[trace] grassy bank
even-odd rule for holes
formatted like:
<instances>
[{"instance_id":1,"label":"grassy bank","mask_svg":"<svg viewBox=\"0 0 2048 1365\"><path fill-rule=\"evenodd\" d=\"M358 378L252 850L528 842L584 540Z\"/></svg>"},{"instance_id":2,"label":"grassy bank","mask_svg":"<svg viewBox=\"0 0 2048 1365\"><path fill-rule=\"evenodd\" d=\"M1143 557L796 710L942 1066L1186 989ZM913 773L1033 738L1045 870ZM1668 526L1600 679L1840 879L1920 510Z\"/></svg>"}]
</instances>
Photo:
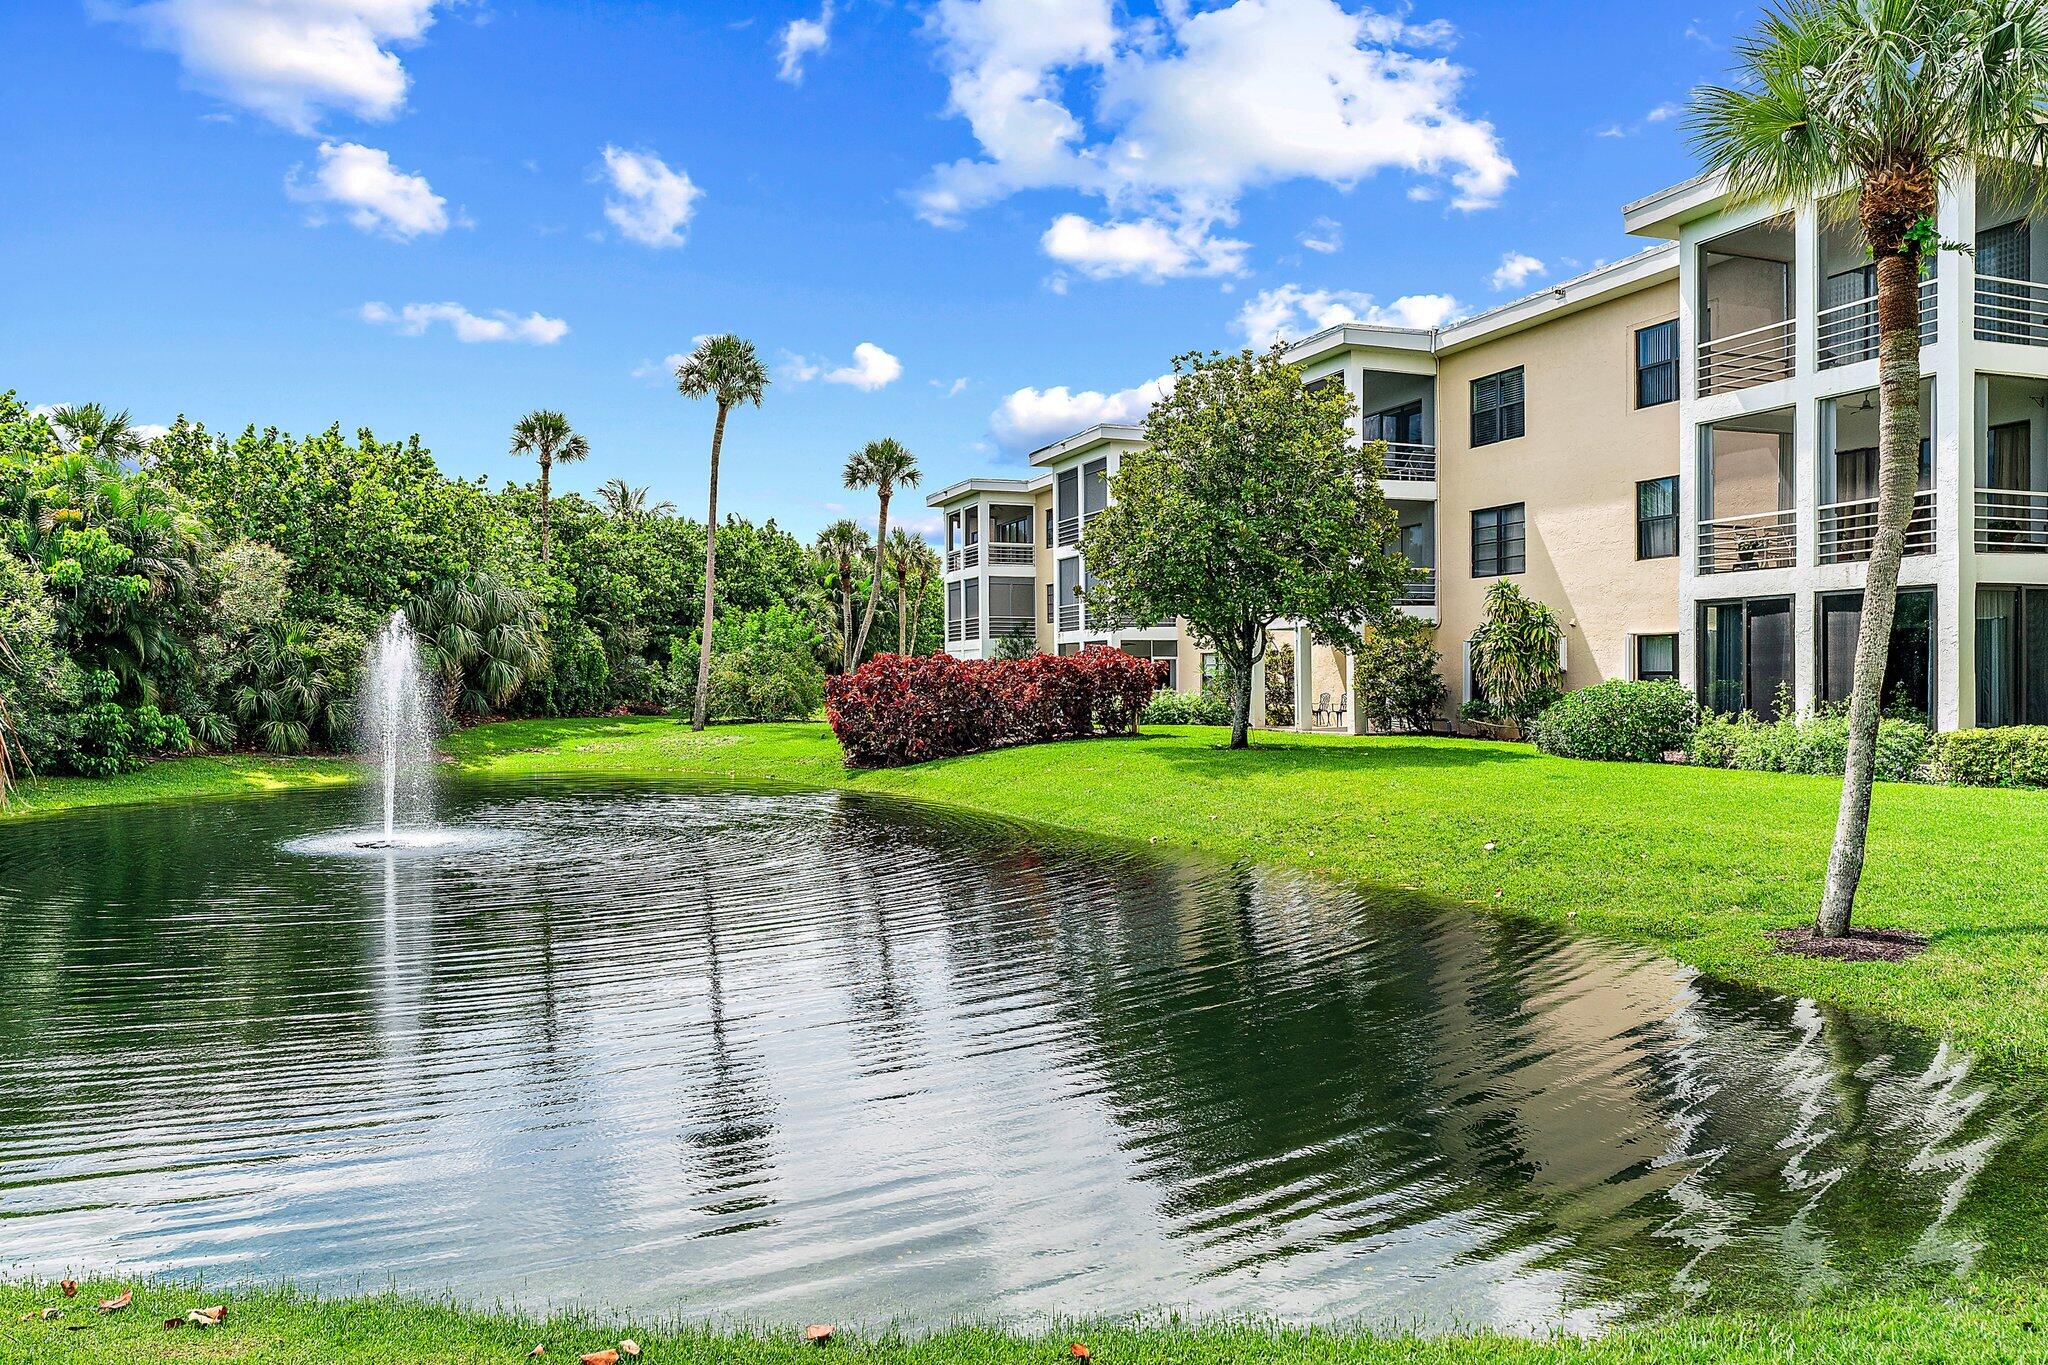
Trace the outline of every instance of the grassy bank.
<instances>
[{"instance_id":1,"label":"grassy bank","mask_svg":"<svg viewBox=\"0 0 2048 1365\"><path fill-rule=\"evenodd\" d=\"M0 1363L90 1361L100 1365L206 1361L361 1362L382 1365L457 1365L519 1361L536 1346L546 1347L545 1361L567 1362L633 1339L646 1362L685 1361L709 1365L847 1361L892 1365L983 1362L987 1365L1072 1365L1071 1343L1082 1340L1102 1365L1151 1365L1179 1361L1264 1365L1268 1362L1442 1365L1780 1365L1788 1360L1827 1365L2039 1359L2044 1340L2035 1325L2048 1303L2038 1287L2004 1286L1951 1296L1910 1296L1850 1307L1834 1306L1767 1317L1714 1315L1627 1326L1597 1341L1529 1341L1490 1335L1432 1338L1233 1327L1079 1325L1031 1334L962 1327L917 1340L847 1329L822 1349L802 1344L797 1329L733 1331L575 1317L546 1320L469 1312L392 1297L318 1300L280 1292L199 1293L174 1287L141 1285L128 1309L108 1316L90 1305L119 1291L114 1284L96 1282L68 1301L46 1285L0 1285ZM165 1319L224 1301L230 1312L219 1327L164 1329ZM65 1310L57 1320L22 1322L21 1317L53 1304Z\"/></svg>"},{"instance_id":2,"label":"grassy bank","mask_svg":"<svg viewBox=\"0 0 2048 1365\"><path fill-rule=\"evenodd\" d=\"M466 771L503 775L600 774L788 783L904 796L1079 831L1286 865L1365 885L1395 887L1637 940L1726 978L1805 995L1943 1033L1992 1058L2048 1067L2048 895L2039 873L2048 849L2048 793L1884 785L1876 799L1861 921L1907 928L1933 939L1925 955L1901 964L1824 962L1775 954L1765 931L1809 920L1825 864L1839 784L1829 779L1669 767L1597 764L1545 758L1524 747L1451 740L1264 736L1250 753L1220 751L1214 729L1163 729L1139 738L1018 749L887 772L847 774L830 733L820 725L722 727L697 736L672 719L521 722L477 728L450 738L450 757ZM337 765L194 760L99 784L56 784L29 791L27 809L336 780Z\"/></svg>"}]
</instances>

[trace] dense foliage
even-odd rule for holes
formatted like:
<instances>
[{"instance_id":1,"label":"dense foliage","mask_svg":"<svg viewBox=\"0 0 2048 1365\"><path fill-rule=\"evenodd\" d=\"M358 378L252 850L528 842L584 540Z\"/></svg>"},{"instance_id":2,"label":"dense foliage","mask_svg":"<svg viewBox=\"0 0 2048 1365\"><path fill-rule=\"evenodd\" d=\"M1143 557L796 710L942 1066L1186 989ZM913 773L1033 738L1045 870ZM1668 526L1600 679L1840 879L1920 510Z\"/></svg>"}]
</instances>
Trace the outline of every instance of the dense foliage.
<instances>
[{"instance_id":1,"label":"dense foliage","mask_svg":"<svg viewBox=\"0 0 2048 1365\"><path fill-rule=\"evenodd\" d=\"M1531 737L1541 751L1560 756L1603 761L1656 762L1667 752L1684 749L1695 733L1698 709L1691 692L1677 683L1632 681L1616 679L1565 694L1541 713L1532 727Z\"/></svg>"},{"instance_id":2,"label":"dense foliage","mask_svg":"<svg viewBox=\"0 0 2048 1365\"><path fill-rule=\"evenodd\" d=\"M1402 728L1425 733L1433 729L1448 692L1438 671L1440 655L1434 644L1435 627L1431 623L1400 615L1363 630L1360 643L1353 655L1352 702L1367 724L1382 730Z\"/></svg>"},{"instance_id":3,"label":"dense foliage","mask_svg":"<svg viewBox=\"0 0 2048 1365\"><path fill-rule=\"evenodd\" d=\"M1411 566L1390 547L1397 520L1378 491L1385 448L1359 442L1348 423L1355 400L1335 385L1311 392L1277 345L1264 353L1190 354L1175 358L1176 385L1147 414L1144 446L1122 456L1107 508L1091 520L1082 540L1085 559L1095 578L1086 603L1090 615L1134 622L1182 618L1232 672L1233 748L1247 743L1252 685L1274 621L1290 617L1306 624L1317 641L1356 644L1359 622L1384 619Z\"/></svg>"},{"instance_id":4,"label":"dense foliage","mask_svg":"<svg viewBox=\"0 0 2048 1365\"><path fill-rule=\"evenodd\" d=\"M886 654L827 682L827 715L851 767L898 766L975 752L1002 745L1132 732L1163 676L1161 665L1103 645L1069 656L1038 654L1019 660L962 661L944 653L914 658Z\"/></svg>"},{"instance_id":5,"label":"dense foliage","mask_svg":"<svg viewBox=\"0 0 2048 1365\"><path fill-rule=\"evenodd\" d=\"M2048 726L2014 726L1948 732L1934 735L1928 754L1929 774L1934 780L1958 785L2012 787L2048 787Z\"/></svg>"},{"instance_id":6,"label":"dense foliage","mask_svg":"<svg viewBox=\"0 0 2048 1365\"><path fill-rule=\"evenodd\" d=\"M1229 699L1213 688L1194 692L1160 691L1147 703L1140 719L1146 724L1156 724L1224 726L1230 723ZM1288 721L1284 722L1275 717L1273 724L1291 724L1291 707Z\"/></svg>"},{"instance_id":7,"label":"dense foliage","mask_svg":"<svg viewBox=\"0 0 2048 1365\"><path fill-rule=\"evenodd\" d=\"M600 505L578 496L446 477L417 436L399 443L333 429L303 437L256 427L228 437L186 420L149 442L97 409L39 414L10 393L0 397L0 738L12 768L39 773L112 774L166 751L249 748L288 753L350 745L364 646L395 610L413 620L449 719L653 710L678 701L672 659L699 639L706 528L616 480ZM839 663L832 576L814 551L778 527L726 517L718 532L715 650L729 650L710 691L721 715L811 715L821 700L823 666ZM943 619L930 557L900 546L877 593L865 558L844 583L848 597L877 600L874 640L935 646ZM541 558L543 516L553 553Z\"/></svg>"},{"instance_id":8,"label":"dense foliage","mask_svg":"<svg viewBox=\"0 0 2048 1365\"><path fill-rule=\"evenodd\" d=\"M1687 747L1689 761L1700 766L1838 776L1845 772L1849 743L1849 718L1844 712L1829 711L1803 717L1787 714L1773 722L1764 722L1747 713L1732 717L1714 715L1703 717ZM1879 723L1874 770L1877 780L1904 781L1913 779L1926 758L1932 737L1928 727L1919 721L1889 717Z\"/></svg>"},{"instance_id":9,"label":"dense foliage","mask_svg":"<svg viewBox=\"0 0 2048 1365\"><path fill-rule=\"evenodd\" d=\"M1470 640L1470 669L1488 720L1525 727L1562 694L1564 681L1561 660L1561 632L1552 610L1524 594L1515 584L1503 578L1487 588L1485 616Z\"/></svg>"}]
</instances>

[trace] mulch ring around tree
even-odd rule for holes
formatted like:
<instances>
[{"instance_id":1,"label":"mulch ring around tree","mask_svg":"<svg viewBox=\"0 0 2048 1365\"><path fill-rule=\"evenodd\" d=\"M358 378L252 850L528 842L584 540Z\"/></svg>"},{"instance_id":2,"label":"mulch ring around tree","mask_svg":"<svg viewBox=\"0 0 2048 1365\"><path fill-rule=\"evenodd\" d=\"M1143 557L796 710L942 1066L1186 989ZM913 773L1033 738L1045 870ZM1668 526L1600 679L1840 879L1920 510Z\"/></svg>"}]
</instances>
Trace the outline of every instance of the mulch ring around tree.
<instances>
[{"instance_id":1,"label":"mulch ring around tree","mask_svg":"<svg viewBox=\"0 0 2048 1365\"><path fill-rule=\"evenodd\" d=\"M1811 924L1768 931L1779 952L1788 954L1853 962L1900 962L1917 956L1929 946L1926 937L1898 929L1853 927L1844 935L1836 937L1817 936Z\"/></svg>"}]
</instances>

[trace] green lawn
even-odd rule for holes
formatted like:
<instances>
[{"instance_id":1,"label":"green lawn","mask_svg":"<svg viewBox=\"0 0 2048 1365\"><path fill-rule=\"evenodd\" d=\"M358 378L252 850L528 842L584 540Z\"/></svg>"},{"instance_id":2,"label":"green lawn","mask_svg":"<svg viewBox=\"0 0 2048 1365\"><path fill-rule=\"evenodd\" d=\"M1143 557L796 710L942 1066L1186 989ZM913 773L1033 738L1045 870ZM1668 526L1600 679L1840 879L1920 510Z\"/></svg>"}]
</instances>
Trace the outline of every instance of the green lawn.
<instances>
[{"instance_id":1,"label":"green lawn","mask_svg":"<svg viewBox=\"0 0 2048 1365\"><path fill-rule=\"evenodd\" d=\"M1826 857L1839 784L1830 779L1549 759L1521 746L1444 739L1263 736L1249 753L1221 750L1218 730L1164 727L1142 737L1022 748L887 772L847 773L830 732L818 724L718 727L694 736L684 722L656 718L521 722L479 727L451 737L446 748L463 770L501 775L602 774L780 783L886 793L1078 831L1297 867L1365 886L1393 887L1644 942L1721 977L1813 997L1946 1034L1988 1058L2036 1068L2048 1060L2048 793L1882 785L1876 797L1861 922L1915 929L1933 939L1927 954L1904 964L1826 962L1775 954L1764 931L1810 919ZM345 764L236 758L176 761L109 782L57 781L30 788L17 807L30 813L103 801L251 791L339 779Z\"/></svg>"},{"instance_id":2,"label":"green lawn","mask_svg":"<svg viewBox=\"0 0 2048 1365\"><path fill-rule=\"evenodd\" d=\"M1912 1295L1872 1304L1806 1310L1773 1317L1737 1315L1669 1319L1622 1328L1592 1343L1568 1339L1535 1342L1489 1335L1430 1338L1237 1326L1190 1329L1167 1321L1140 1326L1079 1325L1022 1333L967 1326L914 1340L847 1329L822 1349L801 1344L799 1329L724 1330L570 1317L541 1321L510 1315L474 1313L393 1297L316 1300L270 1290L225 1294L144 1283L122 1313L101 1315L90 1305L117 1292L113 1283L97 1281L68 1301L47 1285L0 1285L0 1363L139 1365L143 1362L358 1362L362 1365L517 1365L535 1345L559 1365L631 1338L643 1349L643 1362L684 1361L728 1365L845 1361L882 1365L983 1362L987 1365L1073 1365L1070 1344L1084 1341L1100 1365L1160 1365L1195 1360L1246 1365L1286 1362L1404 1365L1846 1365L2039 1360L2048 1347L2037 1327L2048 1302L2039 1286L1982 1287L1950 1296ZM231 1311L220 1327L164 1329L165 1319L225 1301ZM23 1315L53 1304L66 1310L59 1320L22 1322Z\"/></svg>"}]
</instances>

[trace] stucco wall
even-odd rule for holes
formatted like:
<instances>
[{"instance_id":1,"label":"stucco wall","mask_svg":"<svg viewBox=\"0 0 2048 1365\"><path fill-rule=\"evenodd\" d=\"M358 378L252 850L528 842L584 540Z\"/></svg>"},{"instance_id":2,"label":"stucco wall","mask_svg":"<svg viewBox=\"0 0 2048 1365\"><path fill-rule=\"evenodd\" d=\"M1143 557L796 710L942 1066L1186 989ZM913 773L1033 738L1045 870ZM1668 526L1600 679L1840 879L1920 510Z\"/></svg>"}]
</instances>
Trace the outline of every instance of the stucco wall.
<instances>
[{"instance_id":1,"label":"stucco wall","mask_svg":"<svg viewBox=\"0 0 2048 1365\"><path fill-rule=\"evenodd\" d=\"M1492 580L1471 575L1471 511L1518 502L1526 504L1526 570L1513 581L1557 613L1567 637L1568 686L1579 687L1631 674L1631 635L1677 631L1678 559L1636 560L1636 482L1679 473L1678 403L1638 410L1634 403L1634 333L1638 328L1677 317L1679 300L1676 281L1666 281L1558 320L1441 357L1437 536L1442 622L1437 639L1453 709L1464 697L1462 646L1483 616L1483 596ZM1473 449L1470 445L1470 382L1517 365L1525 369L1526 436Z\"/></svg>"}]
</instances>

